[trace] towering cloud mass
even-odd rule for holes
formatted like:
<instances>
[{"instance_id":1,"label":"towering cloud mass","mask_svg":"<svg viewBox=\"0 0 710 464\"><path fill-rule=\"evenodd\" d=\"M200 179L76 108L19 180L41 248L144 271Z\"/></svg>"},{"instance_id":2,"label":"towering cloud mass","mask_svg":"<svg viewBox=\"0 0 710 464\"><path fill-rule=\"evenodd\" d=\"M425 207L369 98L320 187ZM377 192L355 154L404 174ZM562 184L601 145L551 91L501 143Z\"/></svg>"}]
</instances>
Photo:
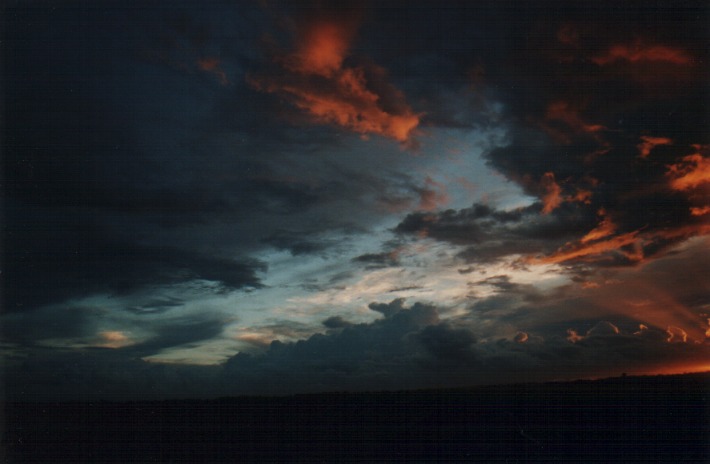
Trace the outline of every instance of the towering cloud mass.
<instances>
[{"instance_id":1,"label":"towering cloud mass","mask_svg":"<svg viewBox=\"0 0 710 464\"><path fill-rule=\"evenodd\" d=\"M352 19L320 18L307 21L298 26L295 50L274 56L276 67L274 72L250 76L249 81L257 90L277 94L308 114L317 122L331 124L365 135L376 134L404 143L409 142L414 131L419 124L420 115L414 112L406 102L404 94L387 82L387 74L383 67L370 63L359 63L354 59L346 63L356 27Z\"/></svg>"}]
</instances>

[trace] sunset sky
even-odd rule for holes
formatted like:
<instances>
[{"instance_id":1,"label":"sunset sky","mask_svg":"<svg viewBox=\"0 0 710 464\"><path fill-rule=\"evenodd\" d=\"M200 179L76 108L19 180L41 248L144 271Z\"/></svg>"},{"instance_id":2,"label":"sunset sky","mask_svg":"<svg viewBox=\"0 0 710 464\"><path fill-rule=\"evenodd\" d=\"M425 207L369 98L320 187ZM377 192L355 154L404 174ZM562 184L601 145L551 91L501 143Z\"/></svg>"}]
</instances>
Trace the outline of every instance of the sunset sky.
<instances>
[{"instance_id":1,"label":"sunset sky","mask_svg":"<svg viewBox=\"0 0 710 464\"><path fill-rule=\"evenodd\" d=\"M18 398L199 396L420 388L710 370L710 9L705 1L632 2L392 1L380 2L252 1L110 2L16 2L4 12L3 65L3 298L0 345L7 395Z\"/></svg>"}]
</instances>

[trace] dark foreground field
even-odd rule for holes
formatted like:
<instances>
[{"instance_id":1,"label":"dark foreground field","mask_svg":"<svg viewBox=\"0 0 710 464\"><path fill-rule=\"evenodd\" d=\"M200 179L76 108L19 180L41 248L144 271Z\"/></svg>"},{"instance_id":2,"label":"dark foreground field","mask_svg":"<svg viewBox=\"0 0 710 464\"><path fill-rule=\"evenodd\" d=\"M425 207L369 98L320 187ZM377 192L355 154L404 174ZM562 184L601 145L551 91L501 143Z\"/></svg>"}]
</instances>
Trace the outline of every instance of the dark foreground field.
<instances>
[{"instance_id":1,"label":"dark foreground field","mask_svg":"<svg viewBox=\"0 0 710 464\"><path fill-rule=\"evenodd\" d=\"M710 462L710 374L691 374L679 376L631 377L604 380L435 391L353 394L329 394L263 398L238 398L198 401L6 403L3 462L118 462L125 463L170 462L190 463L199 462L428 462Z\"/></svg>"}]
</instances>

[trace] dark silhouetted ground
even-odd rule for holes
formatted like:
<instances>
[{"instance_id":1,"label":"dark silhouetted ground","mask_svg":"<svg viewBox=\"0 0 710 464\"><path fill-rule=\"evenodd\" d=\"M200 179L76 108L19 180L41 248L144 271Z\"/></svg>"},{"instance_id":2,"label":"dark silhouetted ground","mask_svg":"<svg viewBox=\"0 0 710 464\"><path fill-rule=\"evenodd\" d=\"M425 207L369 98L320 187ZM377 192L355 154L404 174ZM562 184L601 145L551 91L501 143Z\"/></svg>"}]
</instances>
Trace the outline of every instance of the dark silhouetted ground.
<instances>
[{"instance_id":1,"label":"dark silhouetted ground","mask_svg":"<svg viewBox=\"0 0 710 464\"><path fill-rule=\"evenodd\" d=\"M3 438L4 462L52 463L57 462L185 463L204 462L509 462L674 462L710 462L710 373L669 376L615 378L602 380L490 387L451 390L378 393L346 393L188 401L6 403L6 432Z\"/></svg>"}]
</instances>

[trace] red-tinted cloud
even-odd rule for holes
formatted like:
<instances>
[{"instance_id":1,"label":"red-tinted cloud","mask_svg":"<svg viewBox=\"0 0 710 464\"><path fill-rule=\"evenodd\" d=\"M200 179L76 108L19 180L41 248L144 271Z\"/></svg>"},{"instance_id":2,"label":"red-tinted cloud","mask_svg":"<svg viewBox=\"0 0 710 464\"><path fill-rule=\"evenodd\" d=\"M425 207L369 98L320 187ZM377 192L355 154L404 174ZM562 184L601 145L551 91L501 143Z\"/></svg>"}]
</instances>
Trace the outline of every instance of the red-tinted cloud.
<instances>
[{"instance_id":1,"label":"red-tinted cloud","mask_svg":"<svg viewBox=\"0 0 710 464\"><path fill-rule=\"evenodd\" d=\"M648 232L640 230L625 233L613 236L603 235L612 229L613 223L602 224L577 242L567 244L548 256L538 257L528 257L525 261L534 264L554 264L578 261L591 263L595 263L613 260L614 255L622 256L626 261L633 263L643 262L646 258L646 249L665 243L670 243L698 236L710 234L710 224L693 224Z\"/></svg>"},{"instance_id":2,"label":"red-tinted cloud","mask_svg":"<svg viewBox=\"0 0 710 464\"><path fill-rule=\"evenodd\" d=\"M280 72L269 75L253 76L248 80L256 89L281 96L309 115L318 123L331 124L365 135L376 134L402 142L411 142L411 137L421 117L410 108L401 92L386 81L386 71L375 65L351 65L345 63L355 29L353 21L320 20L305 25L297 36L296 51L276 59Z\"/></svg>"},{"instance_id":3,"label":"red-tinted cloud","mask_svg":"<svg viewBox=\"0 0 710 464\"><path fill-rule=\"evenodd\" d=\"M596 241L611 235L616 231L616 226L611 219L607 216L606 211L603 209L598 212L603 218L602 220L596 228L592 230L583 237L581 238L580 243L586 243Z\"/></svg>"},{"instance_id":4,"label":"red-tinted cloud","mask_svg":"<svg viewBox=\"0 0 710 464\"><path fill-rule=\"evenodd\" d=\"M546 264L561 263L574 260L597 261L606 253L612 251L617 251L621 252L621 248L637 243L638 231L623 234L603 240L592 242L581 242L567 245L551 255L544 257L527 259L529 262L537 264ZM639 249L634 252L624 250L622 253L628 257L631 261L640 261L643 257Z\"/></svg>"},{"instance_id":5,"label":"red-tinted cloud","mask_svg":"<svg viewBox=\"0 0 710 464\"><path fill-rule=\"evenodd\" d=\"M678 48L662 45L651 45L638 41L633 44L619 44L611 46L605 53L591 59L596 64L603 66L618 62L637 63L665 63L679 65L689 65L693 63L692 57L685 51Z\"/></svg>"},{"instance_id":6,"label":"red-tinted cloud","mask_svg":"<svg viewBox=\"0 0 710 464\"><path fill-rule=\"evenodd\" d=\"M696 153L683 157L680 162L668 166L667 174L670 181L670 187L675 190L686 191L697 188L705 184L710 183L710 159L698 153Z\"/></svg>"},{"instance_id":7,"label":"red-tinted cloud","mask_svg":"<svg viewBox=\"0 0 710 464\"><path fill-rule=\"evenodd\" d=\"M224 70L220 66L221 62L218 58L210 57L205 57L197 60L197 65L200 70L206 72L210 73L216 76L219 80L220 84L225 86L229 84L229 81Z\"/></svg>"},{"instance_id":8,"label":"red-tinted cloud","mask_svg":"<svg viewBox=\"0 0 710 464\"><path fill-rule=\"evenodd\" d=\"M589 133L591 134L599 132L605 129L604 125L594 124L590 124L583 120L578 111L572 108L569 103L562 101L557 101L549 105L547 109L546 118L547 120L560 121L564 122L569 128L578 133Z\"/></svg>"},{"instance_id":9,"label":"red-tinted cloud","mask_svg":"<svg viewBox=\"0 0 710 464\"><path fill-rule=\"evenodd\" d=\"M703 216L707 214L710 214L710 206L704 206L702 207L691 207L690 210L691 215L696 216Z\"/></svg>"},{"instance_id":10,"label":"red-tinted cloud","mask_svg":"<svg viewBox=\"0 0 710 464\"><path fill-rule=\"evenodd\" d=\"M641 136L642 142L637 146L639 150L639 155L641 158L645 158L649 156L650 152L657 146L662 145L668 145L672 143L672 140L666 137L661 137Z\"/></svg>"},{"instance_id":11,"label":"red-tinted cloud","mask_svg":"<svg viewBox=\"0 0 710 464\"><path fill-rule=\"evenodd\" d=\"M548 214L558 207L563 201L562 194L561 196L562 190L559 184L555 180L554 172L546 172L541 181L541 185L544 193L542 197L543 207L542 214Z\"/></svg>"},{"instance_id":12,"label":"red-tinted cloud","mask_svg":"<svg viewBox=\"0 0 710 464\"><path fill-rule=\"evenodd\" d=\"M670 343L677 342L687 342L688 338L688 335L686 331L679 327L673 326L668 326L666 330L668 337L666 341Z\"/></svg>"},{"instance_id":13,"label":"red-tinted cloud","mask_svg":"<svg viewBox=\"0 0 710 464\"><path fill-rule=\"evenodd\" d=\"M286 59L286 66L294 71L306 74L315 74L330 77L337 73L341 68L354 34L354 28L352 24L344 22L319 21L308 26L301 31L301 36L298 40L297 51Z\"/></svg>"}]
</instances>

